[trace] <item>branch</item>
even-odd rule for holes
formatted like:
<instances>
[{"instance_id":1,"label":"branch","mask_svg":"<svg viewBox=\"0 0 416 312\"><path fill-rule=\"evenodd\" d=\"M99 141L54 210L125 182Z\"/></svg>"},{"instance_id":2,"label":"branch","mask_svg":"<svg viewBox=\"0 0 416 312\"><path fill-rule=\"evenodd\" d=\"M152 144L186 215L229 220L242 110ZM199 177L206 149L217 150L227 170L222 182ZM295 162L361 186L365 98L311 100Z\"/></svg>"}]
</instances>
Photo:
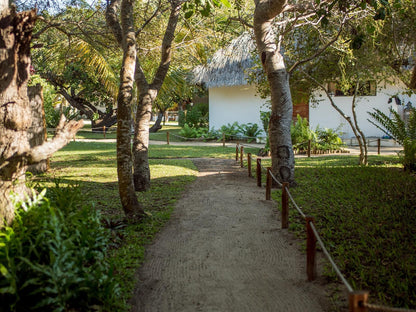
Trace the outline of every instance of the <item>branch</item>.
<instances>
[{"instance_id":1,"label":"branch","mask_svg":"<svg viewBox=\"0 0 416 312\"><path fill-rule=\"evenodd\" d=\"M118 19L117 13L120 7L120 0L107 0L106 18L106 22L108 26L111 30L118 43L121 48L123 39L122 30L120 23Z\"/></svg>"},{"instance_id":2,"label":"branch","mask_svg":"<svg viewBox=\"0 0 416 312\"><path fill-rule=\"evenodd\" d=\"M161 0L159 0L158 6L157 7L155 11L150 18L147 19L140 28L136 32L136 36L138 36L149 23L157 16L159 12L162 13L163 13L169 9L167 8L165 9L160 11L161 7Z\"/></svg>"},{"instance_id":3,"label":"branch","mask_svg":"<svg viewBox=\"0 0 416 312\"><path fill-rule=\"evenodd\" d=\"M235 21L239 22L243 25L247 27L252 29L254 26L247 21L241 17L229 17L228 20L231 21Z\"/></svg>"},{"instance_id":4,"label":"branch","mask_svg":"<svg viewBox=\"0 0 416 312\"><path fill-rule=\"evenodd\" d=\"M64 115L62 115L58 126L56 130L56 134L51 141L48 141L41 145L33 148L23 156L28 160L28 164L35 164L40 162L50 157L57 151L66 145L72 139L79 129L83 127L83 120L78 121L72 120L66 123L66 119Z\"/></svg>"},{"instance_id":5,"label":"branch","mask_svg":"<svg viewBox=\"0 0 416 312\"><path fill-rule=\"evenodd\" d=\"M174 39L175 32L177 24L179 18L180 10L182 6L182 2L179 0L173 0L171 6L171 12L162 43L161 59L160 63L153 80L152 84L155 89L159 90L162 85L169 68L172 54L172 43Z\"/></svg>"},{"instance_id":6,"label":"branch","mask_svg":"<svg viewBox=\"0 0 416 312\"><path fill-rule=\"evenodd\" d=\"M297 67L317 57L321 54L331 45L336 41L337 41L342 31L346 20L346 16L344 16L344 18L340 26L340 28L337 34L333 39L328 42L319 50L311 56L303 60L299 61L296 62L288 71L289 74L293 72Z\"/></svg>"}]
</instances>

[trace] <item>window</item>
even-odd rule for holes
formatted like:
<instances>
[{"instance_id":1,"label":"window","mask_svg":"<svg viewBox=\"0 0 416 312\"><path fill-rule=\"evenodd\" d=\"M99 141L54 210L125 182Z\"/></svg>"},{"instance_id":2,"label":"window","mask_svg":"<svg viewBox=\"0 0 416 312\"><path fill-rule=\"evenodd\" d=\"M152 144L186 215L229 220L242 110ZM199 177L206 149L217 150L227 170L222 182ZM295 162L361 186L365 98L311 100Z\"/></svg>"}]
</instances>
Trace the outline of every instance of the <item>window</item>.
<instances>
[{"instance_id":1,"label":"window","mask_svg":"<svg viewBox=\"0 0 416 312\"><path fill-rule=\"evenodd\" d=\"M376 96L376 82L374 81L367 81L359 84L359 88L357 94L359 96ZM353 87L346 91L342 91L338 84L339 83L332 82L328 84L328 92L333 94L336 96L352 96L354 95L355 87Z\"/></svg>"}]
</instances>

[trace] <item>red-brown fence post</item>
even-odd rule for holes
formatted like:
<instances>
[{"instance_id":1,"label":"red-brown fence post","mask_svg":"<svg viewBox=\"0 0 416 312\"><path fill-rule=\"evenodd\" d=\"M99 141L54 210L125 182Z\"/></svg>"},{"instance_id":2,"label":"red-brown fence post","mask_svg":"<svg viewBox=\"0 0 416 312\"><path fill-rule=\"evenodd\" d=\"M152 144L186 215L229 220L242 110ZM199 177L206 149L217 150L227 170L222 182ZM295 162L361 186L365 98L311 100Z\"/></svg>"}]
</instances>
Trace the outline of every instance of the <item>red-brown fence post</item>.
<instances>
[{"instance_id":1,"label":"red-brown fence post","mask_svg":"<svg viewBox=\"0 0 416 312\"><path fill-rule=\"evenodd\" d=\"M266 185L266 200L271 200L271 193L272 177L270 173L271 171L271 167L267 167Z\"/></svg>"},{"instance_id":2,"label":"red-brown fence post","mask_svg":"<svg viewBox=\"0 0 416 312\"><path fill-rule=\"evenodd\" d=\"M248 176L251 177L252 177L252 173L251 162L251 155L253 154L249 153L247 155L248 171Z\"/></svg>"},{"instance_id":3,"label":"red-brown fence post","mask_svg":"<svg viewBox=\"0 0 416 312\"><path fill-rule=\"evenodd\" d=\"M315 280L316 276L316 238L311 226L311 222L312 224L315 221L313 217L307 216L306 219L307 244L306 248L307 250L307 277L308 281L312 281Z\"/></svg>"},{"instance_id":4,"label":"red-brown fence post","mask_svg":"<svg viewBox=\"0 0 416 312\"><path fill-rule=\"evenodd\" d=\"M367 312L368 310L369 309L365 306L368 300L369 293L364 291L354 291L356 292L351 292L349 295L349 312Z\"/></svg>"},{"instance_id":5,"label":"red-brown fence post","mask_svg":"<svg viewBox=\"0 0 416 312\"><path fill-rule=\"evenodd\" d=\"M260 187L262 186L261 177L262 173L261 168L261 159L259 158L257 158L256 165L256 172L257 182L257 186Z\"/></svg>"},{"instance_id":6,"label":"red-brown fence post","mask_svg":"<svg viewBox=\"0 0 416 312\"><path fill-rule=\"evenodd\" d=\"M167 138L167 145L171 144L170 143L170 135L169 131L166 132Z\"/></svg>"},{"instance_id":7,"label":"red-brown fence post","mask_svg":"<svg viewBox=\"0 0 416 312\"><path fill-rule=\"evenodd\" d=\"M244 166L244 158L243 160L244 154L244 148L242 145L240 148L240 167L243 168Z\"/></svg>"},{"instance_id":8,"label":"red-brown fence post","mask_svg":"<svg viewBox=\"0 0 416 312\"><path fill-rule=\"evenodd\" d=\"M308 140L308 146L307 155L310 159L311 155L311 140Z\"/></svg>"},{"instance_id":9,"label":"red-brown fence post","mask_svg":"<svg viewBox=\"0 0 416 312\"><path fill-rule=\"evenodd\" d=\"M237 142L236 149L236 161L238 161L239 148L239 144Z\"/></svg>"},{"instance_id":10,"label":"red-brown fence post","mask_svg":"<svg viewBox=\"0 0 416 312\"><path fill-rule=\"evenodd\" d=\"M288 228L289 222L288 218L289 210L289 198L288 193L289 183L287 182L283 182L282 187L282 217L281 215L282 221L282 228L284 229Z\"/></svg>"},{"instance_id":11,"label":"red-brown fence post","mask_svg":"<svg viewBox=\"0 0 416 312\"><path fill-rule=\"evenodd\" d=\"M377 152L379 156L381 152L381 140L379 137L377 141L378 143L378 150L377 148L378 152Z\"/></svg>"}]
</instances>

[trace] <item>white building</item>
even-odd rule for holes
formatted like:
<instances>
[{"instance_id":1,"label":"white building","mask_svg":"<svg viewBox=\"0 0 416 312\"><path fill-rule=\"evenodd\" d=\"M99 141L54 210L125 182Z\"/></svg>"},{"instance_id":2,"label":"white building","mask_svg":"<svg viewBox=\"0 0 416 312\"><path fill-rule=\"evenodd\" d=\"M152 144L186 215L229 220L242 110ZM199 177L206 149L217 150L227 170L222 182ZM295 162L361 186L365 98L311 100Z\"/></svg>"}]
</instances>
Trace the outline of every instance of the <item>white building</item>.
<instances>
[{"instance_id":1,"label":"white building","mask_svg":"<svg viewBox=\"0 0 416 312\"><path fill-rule=\"evenodd\" d=\"M223 125L235 122L240 124L251 123L256 123L261 127L260 111L268 109L262 106L268 101L256 95L256 86L248 84L248 76L254 64L255 46L254 42L249 33L245 33L231 42L227 47L216 52L206 67L198 66L194 71L194 82L199 83L204 83L209 91L209 128L219 129ZM367 137L382 137L386 135L367 120L371 117L366 113L376 108L388 115L390 106L400 113L409 102L416 106L416 95L410 97L401 93L406 90L404 83L398 81L394 83L382 83L376 86L374 82L369 83L367 90L369 95L357 96L357 103L356 112L359 126ZM345 139L354 137L352 130L345 119L333 108L324 92L316 91L308 103L294 105L293 120L299 114L304 118L308 118L311 128L315 129L316 127L338 129L343 133L342 137ZM332 90L334 103L347 115L352 117L352 96L346 96L337 91L334 84L329 84ZM391 100L394 95L400 100L400 106L396 100Z\"/></svg>"},{"instance_id":2,"label":"white building","mask_svg":"<svg viewBox=\"0 0 416 312\"><path fill-rule=\"evenodd\" d=\"M367 120L371 119L368 113L373 111L373 109L377 109L388 115L390 114L389 109L392 108L403 116L403 110L409 102L416 106L416 95L409 96L401 93L407 89L401 81L397 81L393 83L384 82L374 87L374 91L371 95L361 96L357 96L356 101L356 113L359 127L367 137L382 137L386 135L383 132ZM313 97L318 100L318 103L310 102L309 115L310 128L314 129L318 126L322 128L327 128L338 129L343 133L342 137L345 139L354 137L352 130L347 122L332 106L327 96L322 92L316 91ZM335 91L332 95L334 102L343 112L352 118L352 106L353 96L337 95Z\"/></svg>"}]
</instances>

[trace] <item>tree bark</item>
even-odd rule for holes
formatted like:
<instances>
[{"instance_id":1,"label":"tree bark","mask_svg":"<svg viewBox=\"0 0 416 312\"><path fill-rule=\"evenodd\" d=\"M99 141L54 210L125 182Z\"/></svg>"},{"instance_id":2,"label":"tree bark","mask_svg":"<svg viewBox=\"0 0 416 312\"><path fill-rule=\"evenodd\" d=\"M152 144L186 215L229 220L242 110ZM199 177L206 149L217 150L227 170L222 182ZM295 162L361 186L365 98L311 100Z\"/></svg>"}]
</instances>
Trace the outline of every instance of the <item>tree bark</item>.
<instances>
[{"instance_id":1,"label":"tree bark","mask_svg":"<svg viewBox=\"0 0 416 312\"><path fill-rule=\"evenodd\" d=\"M135 189L137 191L145 191L150 189L150 169L148 157L149 139L149 132L150 120L153 102L157 94L157 90L142 90L140 91L138 107L137 108L133 143L134 163L134 172L133 177Z\"/></svg>"},{"instance_id":2,"label":"tree bark","mask_svg":"<svg viewBox=\"0 0 416 312\"><path fill-rule=\"evenodd\" d=\"M29 130L28 137L30 146L33 148L42 144L47 141L46 121L45 117L42 87L39 83L35 86L28 87L28 94L30 106L32 117L32 124ZM49 168L49 159L45 159L37 164L31 165L26 170L33 173L37 173L46 172Z\"/></svg>"},{"instance_id":3,"label":"tree bark","mask_svg":"<svg viewBox=\"0 0 416 312\"><path fill-rule=\"evenodd\" d=\"M24 200L31 194L25 184L25 173L28 165L38 163L46 159L66 144L83 124L82 121L65 123L65 119L61 119L60 125L54 138L50 141L32 148L29 143L28 130L31 126L32 122L30 107L27 91L27 84L29 77L31 60L30 59L30 47L32 32L36 19L36 12L32 11L17 13L12 9L6 9L0 12L0 61L0 121L0 178L0 219L4 219L7 223L11 222L14 216L14 206L10 196L12 192L17 200Z\"/></svg>"},{"instance_id":4,"label":"tree bark","mask_svg":"<svg viewBox=\"0 0 416 312\"><path fill-rule=\"evenodd\" d=\"M276 37L272 27L272 22L275 17L284 11L287 1L269 0L262 0L260 1L255 1L256 6L254 14L254 30L258 52L270 86L271 96L271 116L269 124L269 133L272 163L272 171L276 178L281 182L288 182L291 186L295 185L294 168L294 156L290 132L290 126L292 118L293 106L290 92L289 75L282 56L275 42Z\"/></svg>"},{"instance_id":5,"label":"tree bark","mask_svg":"<svg viewBox=\"0 0 416 312\"><path fill-rule=\"evenodd\" d=\"M172 54L172 45L182 3L181 1L176 0L171 2L171 10L169 19L162 43L161 57L161 61L151 84L148 83L138 60L136 64L136 84L138 89L139 95L138 109L136 114L135 131L133 143L134 165L134 182L136 191L147 191L150 187L150 170L148 157L149 139L149 130L150 120L153 103L156 98L166 76L169 68Z\"/></svg>"},{"instance_id":6,"label":"tree bark","mask_svg":"<svg viewBox=\"0 0 416 312\"><path fill-rule=\"evenodd\" d=\"M130 133L132 120L131 117L131 106L133 98L134 75L136 63L136 43L133 19L133 6L134 0L123 0L121 4L121 18L123 38L122 44L124 53L122 67L120 74L120 85L118 97L117 122L117 168L119 189L119 193L123 209L126 215L130 219L136 219L141 217L144 213L143 209L139 203L135 193L132 172L132 160L131 137Z\"/></svg>"},{"instance_id":7,"label":"tree bark","mask_svg":"<svg viewBox=\"0 0 416 312\"><path fill-rule=\"evenodd\" d=\"M155 133L162 128L161 124L164 114L164 113L160 111L158 114L158 116L156 122L154 124L149 130L150 133Z\"/></svg>"}]
</instances>

